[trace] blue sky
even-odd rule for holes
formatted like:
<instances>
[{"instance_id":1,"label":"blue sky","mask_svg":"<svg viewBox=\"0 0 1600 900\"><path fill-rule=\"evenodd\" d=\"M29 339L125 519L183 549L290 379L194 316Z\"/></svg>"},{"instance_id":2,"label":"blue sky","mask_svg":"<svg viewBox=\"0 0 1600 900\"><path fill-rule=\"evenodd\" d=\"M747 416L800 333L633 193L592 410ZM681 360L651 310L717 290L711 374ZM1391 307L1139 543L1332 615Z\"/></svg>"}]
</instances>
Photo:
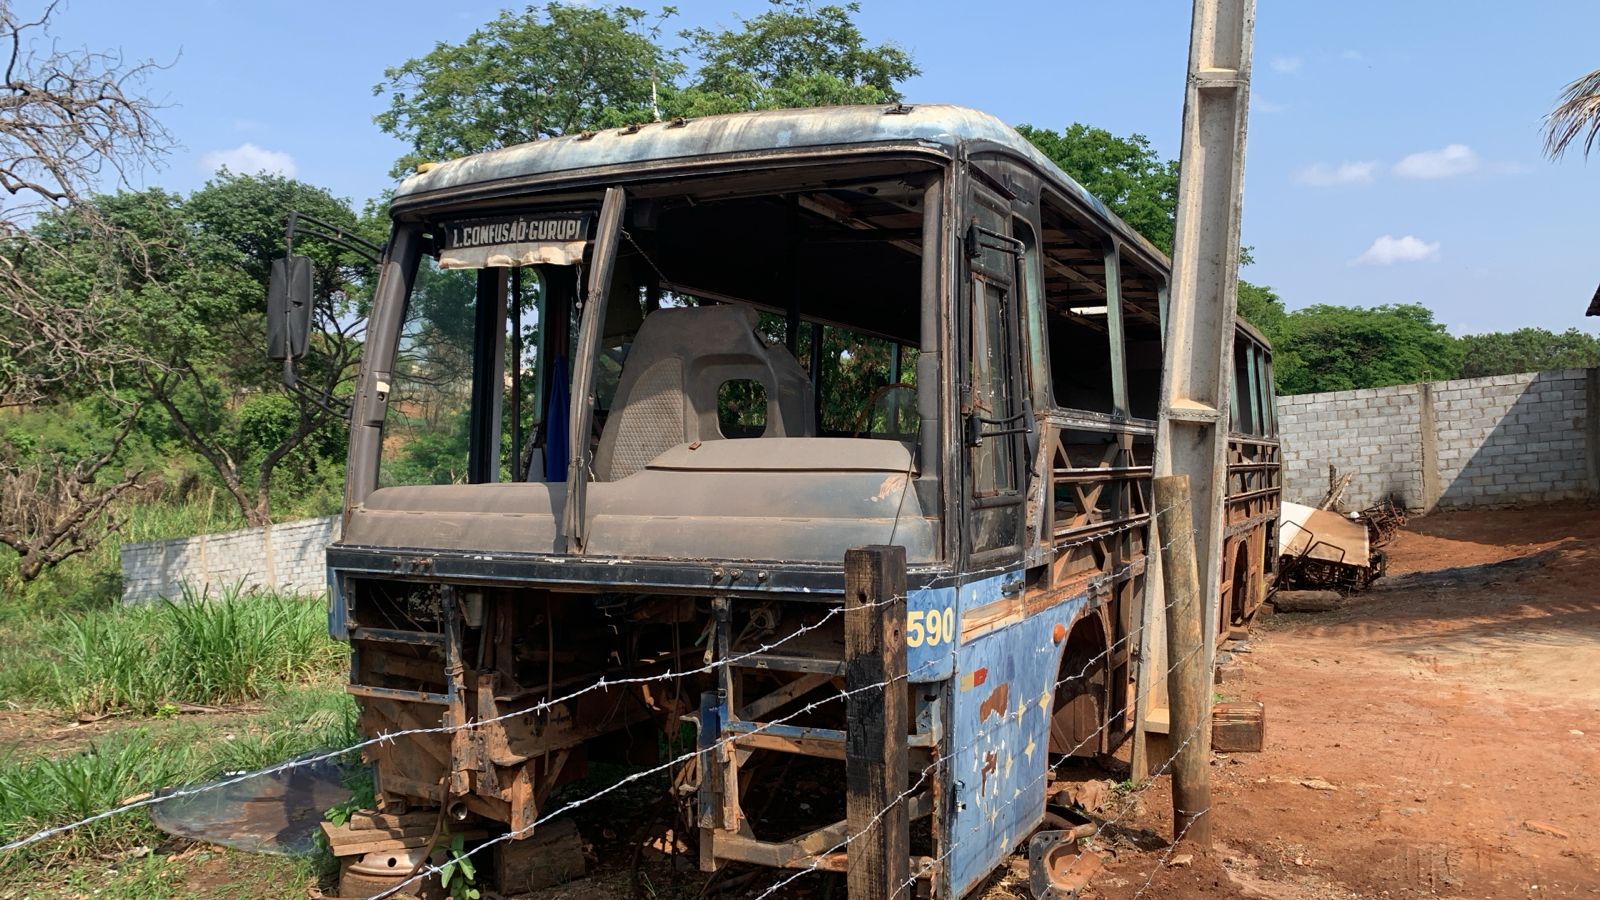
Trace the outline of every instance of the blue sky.
<instances>
[{"instance_id":1,"label":"blue sky","mask_svg":"<svg viewBox=\"0 0 1600 900\"><path fill-rule=\"evenodd\" d=\"M1581 314L1600 277L1600 253L1595 253L1600 161L1550 163L1540 155L1539 121L1562 85L1599 64L1600 4L1575 0L1511 6L1474 0L1397 0L1328 4L1259 0L1243 235L1258 259L1244 277L1275 287L1290 306L1422 302L1457 334L1532 326L1597 330ZM361 203L388 186L387 170L404 148L370 121L384 103L371 92L386 67L425 53L438 41L458 41L503 8L497 3L157 0L138 3L74 0L57 17L58 40L171 64L151 78L150 92L168 105L161 117L181 146L145 183L183 192L201 185L219 160L241 169L273 166ZM974 105L1015 123L1058 128L1075 121L1149 137L1164 156L1177 154L1190 4L1179 0L1111 3L1053 0L975 4L930 0L863 0L859 22L873 41L893 41L912 51L924 74L905 86L910 101ZM764 0L680 0L675 27L731 25L766 8ZM40 5L36 0L16 0L24 15Z\"/></svg>"}]
</instances>

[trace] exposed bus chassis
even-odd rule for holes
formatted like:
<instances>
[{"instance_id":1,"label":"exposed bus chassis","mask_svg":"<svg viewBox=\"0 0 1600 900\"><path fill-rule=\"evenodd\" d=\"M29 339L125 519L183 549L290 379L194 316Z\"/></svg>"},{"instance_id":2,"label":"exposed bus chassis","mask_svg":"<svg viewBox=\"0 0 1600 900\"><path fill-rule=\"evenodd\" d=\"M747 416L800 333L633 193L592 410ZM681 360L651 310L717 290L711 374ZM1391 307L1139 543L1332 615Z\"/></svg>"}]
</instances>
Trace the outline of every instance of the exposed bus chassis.
<instances>
[{"instance_id":1,"label":"exposed bus chassis","mask_svg":"<svg viewBox=\"0 0 1600 900\"><path fill-rule=\"evenodd\" d=\"M771 570L767 579L797 589L760 594L710 586L727 577L727 567L648 566L632 575L667 585L701 574L699 590L632 584L602 594L557 583L533 589L531 567L503 559L471 576L472 559L340 545L329 556L342 573L337 610L354 655L349 692L357 698L363 731L373 735L409 733L373 746L378 804L387 814L440 808L453 831L533 833L560 804L551 798L596 761L660 770L685 813L679 824L698 833L698 867L710 872L735 861L791 870L844 871L852 832L842 801L768 826L758 816L773 798L761 776L777 759L804 759L832 783L844 783L847 729L841 697L847 666L835 573ZM1112 598L1133 599L1134 583L1145 571L1138 526L1149 517L1138 508L1087 529L1108 534L1057 556L1032 586L969 611L946 644L1002 635L1001 627L1028 611L1059 610L1060 673L1090 672L1087 683L1068 685L1046 709L1054 723L1041 753L1095 757L1119 745L1131 729L1131 652L1127 644L1108 657L1109 634L1127 634L1139 611ZM992 765L965 789L952 774L954 734L946 720L952 692L977 687L987 703L966 711L981 721L1037 705L1011 696L1022 687L967 678L959 689L943 669L905 685L909 723L907 766L915 788L904 797L911 823L911 868L923 897L947 876L951 838L942 828L957 806L979 801L1003 775ZM599 656L609 664L583 669L576 660ZM922 585L941 581L932 571L912 574ZM684 741L679 723L693 724L697 738ZM500 847L515 854L518 840Z\"/></svg>"},{"instance_id":2,"label":"exposed bus chassis","mask_svg":"<svg viewBox=\"0 0 1600 900\"><path fill-rule=\"evenodd\" d=\"M524 837L550 812L552 794L599 759L670 771L671 793L687 803L681 826L699 831L700 867L710 872L729 862L842 871L848 828L840 810L818 809L810 825L791 818L787 832L768 832L745 808L755 755L805 757L837 769L842 783L845 752L843 624L835 589L752 596L708 588L723 567L710 567L695 593L583 592L482 577L479 583L431 580L437 556L343 547L332 551L342 571L341 615L354 654L349 692L358 698L363 731L375 735L414 732L372 747L381 809L403 813L419 803L442 809L458 831L481 819ZM914 715L908 763L918 773L933 763L942 734L939 692L906 684ZM906 798L912 821L932 815L939 791L934 777L926 790ZM653 573L668 583L693 573L662 565ZM815 573L789 572L789 581L821 587ZM938 869L926 848L918 861L926 874ZM682 740L681 722L696 726L697 739ZM605 667L582 667L581 658L606 658ZM437 723L418 712L426 706L442 710Z\"/></svg>"}]
</instances>

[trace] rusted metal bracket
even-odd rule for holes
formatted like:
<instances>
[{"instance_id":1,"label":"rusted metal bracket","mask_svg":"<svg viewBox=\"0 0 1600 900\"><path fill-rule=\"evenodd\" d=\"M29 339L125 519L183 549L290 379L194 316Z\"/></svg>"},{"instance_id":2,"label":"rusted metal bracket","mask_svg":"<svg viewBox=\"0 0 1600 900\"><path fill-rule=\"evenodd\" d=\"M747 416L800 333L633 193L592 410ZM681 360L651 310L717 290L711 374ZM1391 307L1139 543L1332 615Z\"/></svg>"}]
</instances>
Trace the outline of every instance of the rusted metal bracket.
<instances>
[{"instance_id":1,"label":"rusted metal bracket","mask_svg":"<svg viewBox=\"0 0 1600 900\"><path fill-rule=\"evenodd\" d=\"M1076 900L1080 892L1103 867L1100 857L1094 852L1076 847L1081 829L1037 832L1030 841L1028 849L1030 893L1035 900Z\"/></svg>"}]
</instances>

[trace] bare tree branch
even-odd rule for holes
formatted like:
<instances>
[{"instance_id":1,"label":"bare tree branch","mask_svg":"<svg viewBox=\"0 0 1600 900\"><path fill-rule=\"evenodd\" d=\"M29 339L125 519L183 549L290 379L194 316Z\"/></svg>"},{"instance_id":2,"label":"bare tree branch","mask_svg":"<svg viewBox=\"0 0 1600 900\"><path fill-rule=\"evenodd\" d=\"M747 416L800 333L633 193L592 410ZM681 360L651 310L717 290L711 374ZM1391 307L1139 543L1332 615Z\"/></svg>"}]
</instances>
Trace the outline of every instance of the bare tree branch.
<instances>
[{"instance_id":1,"label":"bare tree branch","mask_svg":"<svg viewBox=\"0 0 1600 900\"><path fill-rule=\"evenodd\" d=\"M156 64L149 61L129 63L116 53L61 49L49 39L49 21L57 6L53 2L35 21L22 21L8 3L0 3L0 54L5 54L4 81L0 83L0 407L39 402L51 388L62 385L103 384L115 367L139 360L139 347L116 337L121 311L111 300L128 260L142 261L137 243L104 223L86 200L92 192L127 185L132 174L159 160L173 143L155 117L156 106L138 90ZM41 295L31 272L62 259L61 250L38 239L31 231L41 213L73 209L77 224L105 243L104 265L80 302L68 306Z\"/></svg>"},{"instance_id":2,"label":"bare tree branch","mask_svg":"<svg viewBox=\"0 0 1600 900\"><path fill-rule=\"evenodd\" d=\"M18 578L25 583L33 580L51 567L75 555L89 551L124 524L110 511L115 501L143 487L143 469L127 469L117 481L102 484L98 475L117 460L141 409L136 405L124 408L121 424L109 447L99 455L73 463L48 454L27 461L10 455L0 460L0 542L19 554Z\"/></svg>"}]
</instances>

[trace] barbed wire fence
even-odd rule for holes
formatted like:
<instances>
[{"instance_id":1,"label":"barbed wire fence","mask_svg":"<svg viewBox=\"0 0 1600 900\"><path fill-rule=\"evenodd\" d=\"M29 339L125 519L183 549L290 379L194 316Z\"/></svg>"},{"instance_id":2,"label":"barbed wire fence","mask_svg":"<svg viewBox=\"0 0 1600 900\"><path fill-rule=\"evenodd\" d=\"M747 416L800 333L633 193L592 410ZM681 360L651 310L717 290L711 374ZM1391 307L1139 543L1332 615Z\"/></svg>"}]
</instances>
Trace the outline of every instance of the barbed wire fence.
<instances>
[{"instance_id":1,"label":"barbed wire fence","mask_svg":"<svg viewBox=\"0 0 1600 900\"><path fill-rule=\"evenodd\" d=\"M387 732L340 747L196 786L186 786L136 800L66 823L45 828L0 845L2 855L125 813L232 786L254 779L349 756L365 749L416 736L443 735L547 711L595 691L709 675L769 653L802 636L817 631L846 610L843 605L830 606L818 620L800 627L776 640L687 669L640 676L600 677L595 682L558 697L547 698L491 718ZM875 683L848 688L807 703L787 715L720 738L651 767L630 774L597 791L569 801L523 827L503 833L462 853L470 857L498 844L524 837L537 827L632 784L687 763L707 753L807 715L823 707L869 691L882 691L943 663L946 657L934 657L901 675ZM899 804L916 795L939 770L1005 724L1004 715L995 725L977 732L971 741L944 753L922 768L913 784L898 795L863 826L792 873L774 882L756 898L763 900L801 876L817 870L826 857L844 849L870 831ZM1015 563L936 577L903 594L871 600L855 608L866 609L902 602L916 592L963 584L1016 570ZM1053 764L1047 764L1027 787L1001 805L1002 810L1023 797L1032 797L1034 786L1052 777L1060 766L1128 711L1117 710ZM1099 663L1142 634L1146 626L1143 621L1089 660L1081 670L1055 682L1052 691L1089 676ZM1147 526L1166 510L1141 515L1122 525L1055 547L1058 553L1102 542L1113 536ZM1170 541L1117 570L1092 579L1088 590L1115 585L1145 566L1152 556L1171 547ZM978 831L974 828L913 874L894 894L898 896L949 858L959 845ZM424 865L408 879L374 896L373 900L391 896L442 871L446 863ZM1172 752L1172 756L1136 790L1134 796L1152 787L1184 747L1196 738L1205 723L1205 718ZM1090 842L1126 815L1126 806L1121 814L1099 825ZM1147 676L1141 686L1147 698L1159 679ZM1189 657L1190 653L1161 672L1160 681ZM947 656L954 660L961 643L952 641Z\"/></svg>"},{"instance_id":2,"label":"barbed wire fence","mask_svg":"<svg viewBox=\"0 0 1600 900\"><path fill-rule=\"evenodd\" d=\"M972 739L931 761L918 775L917 781L871 817L866 826L821 853L808 865L776 881L752 900L763 900L795 880L820 869L824 857L838 852L863 836L897 805L904 802L918 791L937 767L950 763L1001 728L1005 723L1005 716L994 724L979 730ZM999 806L1003 810L1022 797L1029 797L1034 786L1052 776L1069 759L1115 723L1119 715L1126 715L1126 707L1115 711L1076 744L1059 754L1061 759L1053 764L1046 764L1039 776ZM1080 670L1054 682L1049 689L1053 694L1072 682L1087 679L1102 659L1108 659L1121 645L1138 638L1145 628L1143 622L1088 660ZM953 853L961 841L957 840L899 887L893 896L897 896L919 879L928 876ZM1112 581L1143 565L1140 560L1104 577ZM1176 661L1161 676L1163 680L1171 671L1191 657L1191 653ZM1156 772L1146 783L1145 790L1162 773ZM1171 546L1170 542L1154 551L1159 552ZM1041 793L1038 797L1042 805L1045 798ZM1173 604L1169 602L1165 606L1169 611Z\"/></svg>"}]
</instances>

